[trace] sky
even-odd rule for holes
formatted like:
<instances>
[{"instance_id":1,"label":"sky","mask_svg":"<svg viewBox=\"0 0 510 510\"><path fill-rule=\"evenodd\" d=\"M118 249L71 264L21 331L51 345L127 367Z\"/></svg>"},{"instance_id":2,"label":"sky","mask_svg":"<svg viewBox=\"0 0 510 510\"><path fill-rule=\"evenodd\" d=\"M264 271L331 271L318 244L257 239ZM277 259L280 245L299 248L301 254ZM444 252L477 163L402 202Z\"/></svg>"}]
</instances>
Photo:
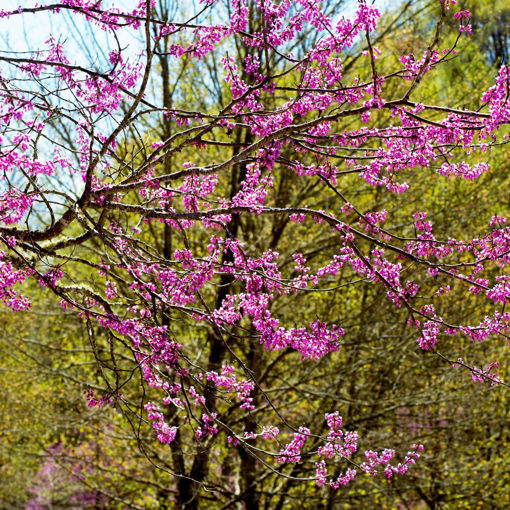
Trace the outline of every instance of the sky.
<instances>
[{"instance_id":1,"label":"sky","mask_svg":"<svg viewBox=\"0 0 510 510\"><path fill-rule=\"evenodd\" d=\"M44 44L50 35L57 36L61 33L69 42L74 41L76 49L90 47L90 43L95 40L99 49L111 49L105 34L99 29L92 31L79 17L71 16L68 11L58 15L49 13L26 14L19 16L13 16L7 20L0 18L0 52L24 51L44 48ZM16 9L20 6L25 7L32 7L37 4L45 4L40 0L0 0L1 8L7 11ZM103 6L114 5L121 8L132 9L136 6L139 0L103 0ZM358 4L357 0L347 0L342 15L353 16ZM375 5L382 9L396 3L389 0L374 0ZM126 41L121 44L135 45L134 41Z\"/></svg>"},{"instance_id":2,"label":"sky","mask_svg":"<svg viewBox=\"0 0 510 510\"><path fill-rule=\"evenodd\" d=\"M72 63L88 67L92 64L99 72L110 68L110 64L106 60L108 53L117 47L116 43L112 36L86 22L82 16L73 15L67 10L63 10L60 14L45 12L35 14L29 13L12 16L8 19L0 18L0 55L12 55L16 51L18 57L28 56L30 51L48 48L45 42L52 36L66 43L65 47L66 55ZM118 35L121 46L127 50L127 54L138 55L143 49L143 42L135 36L133 30L119 30ZM0 9L9 10L16 10L19 5L26 8L34 7L37 3L44 4L42 0L0 0ZM103 6L113 5L130 10L135 8L139 0L103 0ZM358 4L357 0L347 0L344 10L338 15L352 16ZM4 77L9 77L10 72L16 76L16 69L0 62L0 69ZM382 8L390 4L389 0L376 0L376 4ZM56 3L56 0L48 0L49 3Z\"/></svg>"}]
</instances>

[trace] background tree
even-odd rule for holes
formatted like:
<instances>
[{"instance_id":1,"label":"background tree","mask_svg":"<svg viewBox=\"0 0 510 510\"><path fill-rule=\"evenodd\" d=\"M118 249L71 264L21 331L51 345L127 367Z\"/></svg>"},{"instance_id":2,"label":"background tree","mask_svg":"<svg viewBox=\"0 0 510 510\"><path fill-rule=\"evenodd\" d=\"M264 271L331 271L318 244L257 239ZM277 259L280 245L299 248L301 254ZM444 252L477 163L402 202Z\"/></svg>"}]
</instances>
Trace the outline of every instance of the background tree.
<instances>
[{"instance_id":1,"label":"background tree","mask_svg":"<svg viewBox=\"0 0 510 510\"><path fill-rule=\"evenodd\" d=\"M457 375L444 363L471 354L470 340L505 336L507 316L496 308L506 298L504 280L481 279L482 270L492 279L506 262L506 230L490 182L486 149L504 142L508 111L505 67L491 93L468 104L439 88L442 70L455 73L452 48L459 46L458 22L467 34L468 14L454 15L445 5L405 4L375 32L376 10L362 3L351 19L330 20L319 4L205 3L201 12L179 13L172 4L142 2L135 10L120 12L85 2L66 3L60 8L105 28L113 48L107 66L89 65L87 56L67 56L57 38L39 53L4 58L14 69L4 81L5 121L3 238L5 243L3 299L13 310L30 306L14 289L14 284L30 277L48 288L81 317L105 390L90 397L91 404L110 402L122 411L146 457L159 469L147 481L163 504L193 508L205 505L277 508L361 503L414 506L421 499L432 507L470 490L432 469L440 452L458 468L448 451L434 450L429 477L425 469L389 487L357 475L350 491L333 491L353 477L349 462L361 472L386 471L387 476L406 471L418 447L396 468L389 467L392 451L350 459L356 436L339 433L338 409L348 430L356 429L379 451L390 446L408 447L415 438L447 437L450 446L479 431L476 423L460 432L455 419L446 419ZM500 352L487 341L479 363L456 363L480 382L500 382L492 367L479 369ZM146 54L133 64L135 50L123 51L122 31L134 29L141 33ZM36 6L5 14L11 18L55 10L55 6ZM148 417L164 447L156 447L141 431ZM423 32L405 33L418 11L425 15ZM466 207L465 195L480 192L480 207ZM323 490L325 459L330 463L331 491ZM403 35L391 44L385 37L394 27ZM469 213L452 226L451 211ZM100 497L114 498L130 503L105 489ZM468 149L471 166L459 161ZM484 454L486 432L479 435ZM406 191L404 203L394 194Z\"/></svg>"}]
</instances>

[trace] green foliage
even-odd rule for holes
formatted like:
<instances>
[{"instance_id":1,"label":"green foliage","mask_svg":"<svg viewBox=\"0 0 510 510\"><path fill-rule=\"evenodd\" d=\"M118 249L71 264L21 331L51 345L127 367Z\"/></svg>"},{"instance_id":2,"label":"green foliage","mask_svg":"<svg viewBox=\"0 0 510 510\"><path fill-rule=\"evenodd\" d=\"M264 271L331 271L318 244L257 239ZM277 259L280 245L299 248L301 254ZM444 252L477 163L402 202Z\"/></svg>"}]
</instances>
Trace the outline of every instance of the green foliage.
<instances>
[{"instance_id":1,"label":"green foliage","mask_svg":"<svg viewBox=\"0 0 510 510\"><path fill-rule=\"evenodd\" d=\"M343 290L334 294L314 292L277 298L272 311L285 327L319 318L343 326L347 339L338 352L318 362L301 362L296 352L271 353L236 336L230 339L232 350L225 357L241 356L273 399L288 402L278 410L285 419L311 423L316 431L324 427L323 416L315 416L310 400L320 400L322 410L340 410L347 430L358 430L365 443L381 449L391 446L403 450L413 441L423 442L427 447L418 467L405 478L387 481L362 476L338 494L270 474L263 476L244 458L242 450L212 438L205 448L211 453L208 483L213 487L241 486L250 474L256 481L255 494L264 508L483 508L494 500L494 507L508 506L510 495L508 476L508 395L503 389L474 385L467 373L452 369L442 358L420 351L416 344L416 331L407 325L407 310L396 310L386 299L384 291L357 277L346 267L328 283ZM34 498L33 489L54 508L66 508L78 492L88 492L105 508L175 508L179 481L172 474L186 470L203 452L184 431L173 446L161 451L140 412L153 391L140 385L140 376L131 352L118 338L107 337L74 313L49 307L45 289L32 288L33 310L15 317L1 310L0 445L0 506L14 509ZM347 176L342 183L346 199L362 212L387 209L392 220L391 229L404 237L413 233L410 213L417 205L430 212L437 235L474 235L493 214L508 215L508 150L489 155L480 151L470 157L491 163L491 171L473 183L436 177L434 167L400 174L399 178L412 184L404 203L396 203L386 190L362 187L357 175ZM508 8L501 1L492 5L473 1L466 4L476 14L473 38L461 38L458 55L434 71L433 78L419 88L421 99L458 108L478 108L480 91L487 89L495 73L487 37L506 24ZM336 250L334 239L326 225L315 238L310 236L310 220L292 225L277 216L243 220L239 225L240 238L251 253L277 248L285 255L279 262L285 274L294 275L292 253L301 252L317 268ZM380 71L394 69L403 54L425 50L431 38L437 5L419 1L404 9L394 25L395 12L386 15L377 44L385 57L375 61ZM200 110L207 100L221 107L225 92L214 77L218 63L210 59L193 68L185 59L181 68L170 68L165 57L160 60L162 82L154 85L155 95L161 89L166 101ZM296 184L290 169L275 171L274 207L281 203L329 207L325 184L310 176ZM142 241L159 256L185 246L205 250L205 234L197 229L167 238L163 222L152 221ZM164 317L176 339L184 339L196 356L193 362L207 367L206 343L210 332L173 310ZM454 360L462 349L472 364L503 357L506 346L489 341L482 349L459 339L443 341L442 353ZM168 172L189 160L200 166L232 149L217 144L198 152L191 146L167 159L161 172ZM220 419L265 425L271 422L271 412L256 393L257 409L252 415L218 404ZM69 284L87 285L93 274L73 267L73 256L95 263L103 262L93 249L68 251L68 273L77 275ZM451 302L442 311L459 321L473 315L474 302ZM367 76L372 72L367 60L353 57L345 63L351 76ZM84 393L90 390L113 396L113 404L89 409ZM137 133L133 132L131 144L118 149L120 158L136 166L138 159ZM211 491L200 501L201 508L226 508L221 491ZM155 143L172 135L172 121L165 118L152 131ZM303 463L279 469L292 476L306 475L312 465L305 459ZM450 26L440 46L453 47L458 34ZM437 291L442 283L440 279L419 289L425 296ZM316 153L302 151L303 164L318 164ZM283 89L272 98L276 105L288 100ZM236 182L225 179L218 186L233 192ZM128 286L113 269L110 273L128 294ZM225 141L232 137L240 144L250 142L224 130ZM300 81L300 73L288 73L289 85ZM202 296L208 304L217 298L212 290ZM245 318L238 326L249 332L251 325ZM167 416L169 423L182 424L174 415ZM414 269L411 264L406 270L411 280ZM474 216L473 201L481 205ZM490 8L502 13L499 19Z\"/></svg>"}]
</instances>

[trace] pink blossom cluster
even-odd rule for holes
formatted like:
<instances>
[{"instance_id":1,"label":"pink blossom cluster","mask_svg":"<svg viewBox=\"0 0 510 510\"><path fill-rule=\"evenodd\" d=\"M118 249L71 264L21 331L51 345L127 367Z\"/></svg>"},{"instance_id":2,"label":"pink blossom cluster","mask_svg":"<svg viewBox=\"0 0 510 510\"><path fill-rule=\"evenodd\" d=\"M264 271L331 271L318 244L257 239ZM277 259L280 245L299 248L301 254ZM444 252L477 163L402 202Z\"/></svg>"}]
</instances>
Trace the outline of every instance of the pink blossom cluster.
<instances>
[{"instance_id":1,"label":"pink blossom cluster","mask_svg":"<svg viewBox=\"0 0 510 510\"><path fill-rule=\"evenodd\" d=\"M410 451L407 452L403 462L401 462L396 465L391 465L390 462L393 458L395 454L394 450L386 449L381 453L370 451L365 452L366 462L361 465L361 469L367 473L373 475L377 474L378 469L384 468L384 473L387 478L391 478L395 474L404 475L408 470L410 465L415 464L418 459L423 448L422 444L415 444Z\"/></svg>"},{"instance_id":2,"label":"pink blossom cluster","mask_svg":"<svg viewBox=\"0 0 510 510\"><path fill-rule=\"evenodd\" d=\"M280 451L279 457L277 459L278 464L292 463L297 463L301 461L301 451L305 443L310 435L310 430L305 427L300 427L298 432L294 433L293 438L290 442L285 445Z\"/></svg>"},{"instance_id":3,"label":"pink blossom cluster","mask_svg":"<svg viewBox=\"0 0 510 510\"><path fill-rule=\"evenodd\" d=\"M225 365L222 369L220 374L213 371L200 374L198 378L213 382L217 388L229 392L235 392L237 397L241 403L241 409L246 410L253 410L254 408L252 403L253 399L250 395L255 386L253 381L242 380L238 380L234 373L234 367L230 365Z\"/></svg>"},{"instance_id":4,"label":"pink blossom cluster","mask_svg":"<svg viewBox=\"0 0 510 510\"><path fill-rule=\"evenodd\" d=\"M404 475L408 470L410 465L414 465L421 455L417 452L423 451L423 446L415 444L405 456L404 461L394 465L389 464L395 455L395 451L387 448L380 453L369 450L365 451L365 462L355 468L350 468L344 473L340 473L336 479L328 479L328 469L326 460L339 456L345 458L349 458L356 452L358 447L357 443L358 437L356 432L345 432L341 430L342 420L338 412L325 415L330 431L324 447L319 448L318 455L325 457L315 463L316 473L316 484L322 488L327 482L334 489L347 484L354 479L359 470L375 476L382 470L387 478L391 478L395 474Z\"/></svg>"},{"instance_id":5,"label":"pink blossom cluster","mask_svg":"<svg viewBox=\"0 0 510 510\"><path fill-rule=\"evenodd\" d=\"M148 419L152 421L152 425L155 430L157 434L158 440L162 443L168 444L174 441L178 429L175 427L171 427L166 423L164 419L163 414L160 409L155 403L149 402L144 407L146 410Z\"/></svg>"}]
</instances>

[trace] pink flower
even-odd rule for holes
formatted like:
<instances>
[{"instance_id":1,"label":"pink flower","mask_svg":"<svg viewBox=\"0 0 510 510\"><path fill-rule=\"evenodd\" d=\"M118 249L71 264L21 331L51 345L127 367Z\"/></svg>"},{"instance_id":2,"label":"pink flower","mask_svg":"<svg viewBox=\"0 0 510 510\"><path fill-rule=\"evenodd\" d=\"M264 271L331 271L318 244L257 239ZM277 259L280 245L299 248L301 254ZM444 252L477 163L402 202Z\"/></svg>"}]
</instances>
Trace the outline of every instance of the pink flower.
<instances>
[{"instance_id":1,"label":"pink flower","mask_svg":"<svg viewBox=\"0 0 510 510\"><path fill-rule=\"evenodd\" d=\"M457 19L469 19L471 15L470 11L468 10L462 10L464 11L460 11L454 14L454 18Z\"/></svg>"}]
</instances>

